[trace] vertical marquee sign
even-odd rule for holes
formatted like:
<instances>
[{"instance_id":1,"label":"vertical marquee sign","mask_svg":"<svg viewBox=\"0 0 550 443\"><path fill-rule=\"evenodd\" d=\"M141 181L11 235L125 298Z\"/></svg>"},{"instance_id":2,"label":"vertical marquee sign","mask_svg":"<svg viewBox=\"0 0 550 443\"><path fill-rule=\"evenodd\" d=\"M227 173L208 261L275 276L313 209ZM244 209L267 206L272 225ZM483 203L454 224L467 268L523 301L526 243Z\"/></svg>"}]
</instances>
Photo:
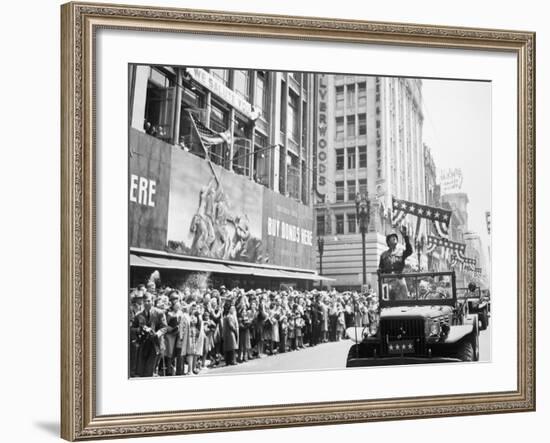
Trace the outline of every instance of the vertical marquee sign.
<instances>
[{"instance_id":1,"label":"vertical marquee sign","mask_svg":"<svg viewBox=\"0 0 550 443\"><path fill-rule=\"evenodd\" d=\"M317 135L315 148L316 152L315 156L317 172L316 188L318 193L325 196L327 192L328 135L328 113L327 109L328 95L328 82L327 75L320 73L317 77L317 106L316 131Z\"/></svg>"}]
</instances>

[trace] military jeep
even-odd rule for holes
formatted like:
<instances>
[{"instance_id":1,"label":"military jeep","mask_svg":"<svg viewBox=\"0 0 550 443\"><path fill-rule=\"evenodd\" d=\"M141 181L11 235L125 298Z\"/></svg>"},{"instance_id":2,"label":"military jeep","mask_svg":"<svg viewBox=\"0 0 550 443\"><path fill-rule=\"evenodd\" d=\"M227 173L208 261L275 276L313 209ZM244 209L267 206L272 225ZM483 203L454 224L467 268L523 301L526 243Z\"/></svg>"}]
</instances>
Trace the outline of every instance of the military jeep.
<instances>
[{"instance_id":1,"label":"military jeep","mask_svg":"<svg viewBox=\"0 0 550 443\"><path fill-rule=\"evenodd\" d=\"M378 305L375 314L370 316L370 324L364 327L353 327L346 330L346 335L356 343L350 347L345 367L473 361L479 360L479 328L477 314L468 312L468 302L457 298L455 272L432 272L397 274L378 274Z\"/></svg>"}]
</instances>

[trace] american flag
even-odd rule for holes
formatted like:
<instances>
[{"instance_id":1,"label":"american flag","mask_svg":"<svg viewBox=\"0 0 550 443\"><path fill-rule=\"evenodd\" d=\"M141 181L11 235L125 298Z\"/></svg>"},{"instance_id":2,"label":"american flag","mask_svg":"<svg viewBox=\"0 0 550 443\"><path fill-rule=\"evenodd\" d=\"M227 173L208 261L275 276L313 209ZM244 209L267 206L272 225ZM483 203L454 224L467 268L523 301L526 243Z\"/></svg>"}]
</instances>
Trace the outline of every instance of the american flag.
<instances>
[{"instance_id":1,"label":"american flag","mask_svg":"<svg viewBox=\"0 0 550 443\"><path fill-rule=\"evenodd\" d=\"M204 145L207 146L220 144L225 142L229 143L231 140L231 135L229 129L224 132L220 133L214 131L203 124L199 119L195 118L192 113L189 113L197 133L201 140Z\"/></svg>"},{"instance_id":2,"label":"american flag","mask_svg":"<svg viewBox=\"0 0 550 443\"><path fill-rule=\"evenodd\" d=\"M437 233L440 237L448 238L448 229L451 218L452 211L430 206L423 205L408 201L393 198L392 210L392 225L395 226L402 222L406 215L409 214L432 221L432 222Z\"/></svg>"},{"instance_id":3,"label":"american flag","mask_svg":"<svg viewBox=\"0 0 550 443\"><path fill-rule=\"evenodd\" d=\"M465 258L464 263L464 268L468 270L473 272L475 269L476 263L476 259L474 258Z\"/></svg>"},{"instance_id":4,"label":"american flag","mask_svg":"<svg viewBox=\"0 0 550 443\"><path fill-rule=\"evenodd\" d=\"M456 254L459 261L461 261L459 257L459 253L464 254L466 247L464 243L455 242L447 239L433 236L429 235L428 238L428 252L430 252L430 248L434 249L437 247L442 247L446 249L451 251L452 254Z\"/></svg>"}]
</instances>

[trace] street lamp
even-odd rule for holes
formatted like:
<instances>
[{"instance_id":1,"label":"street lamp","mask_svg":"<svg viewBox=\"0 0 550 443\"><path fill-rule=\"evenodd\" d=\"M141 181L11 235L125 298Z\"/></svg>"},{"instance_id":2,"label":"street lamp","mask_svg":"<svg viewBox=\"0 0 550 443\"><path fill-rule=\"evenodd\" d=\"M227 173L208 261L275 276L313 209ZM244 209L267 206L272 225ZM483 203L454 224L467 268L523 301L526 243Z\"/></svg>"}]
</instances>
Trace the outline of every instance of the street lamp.
<instances>
[{"instance_id":1,"label":"street lamp","mask_svg":"<svg viewBox=\"0 0 550 443\"><path fill-rule=\"evenodd\" d=\"M317 240L318 249L320 260L320 275L322 276L323 271L322 268L322 260L324 249L324 238L322 237L318 237ZM320 282L321 288L322 286L322 279Z\"/></svg>"},{"instance_id":2,"label":"street lamp","mask_svg":"<svg viewBox=\"0 0 550 443\"><path fill-rule=\"evenodd\" d=\"M417 252L418 267L418 271L422 270L421 269L421 254L422 254L425 242L424 235L423 235L416 239L416 240L415 244Z\"/></svg>"},{"instance_id":3,"label":"street lamp","mask_svg":"<svg viewBox=\"0 0 550 443\"><path fill-rule=\"evenodd\" d=\"M357 193L355 200L357 221L362 237L362 249L363 271L363 285L366 285L367 280L366 277L366 253L365 236L368 229L370 218L370 203L368 199L368 193Z\"/></svg>"}]
</instances>

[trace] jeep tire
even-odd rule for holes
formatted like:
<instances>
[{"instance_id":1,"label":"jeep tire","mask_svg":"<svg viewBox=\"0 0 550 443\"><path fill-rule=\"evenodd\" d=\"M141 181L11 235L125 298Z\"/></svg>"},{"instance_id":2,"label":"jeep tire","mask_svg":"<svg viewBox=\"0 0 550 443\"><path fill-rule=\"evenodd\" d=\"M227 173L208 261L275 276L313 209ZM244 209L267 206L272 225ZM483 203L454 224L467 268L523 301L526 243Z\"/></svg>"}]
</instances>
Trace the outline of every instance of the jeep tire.
<instances>
[{"instance_id":1,"label":"jeep tire","mask_svg":"<svg viewBox=\"0 0 550 443\"><path fill-rule=\"evenodd\" d=\"M480 330L486 330L488 325L488 320L487 311L485 310L481 312L479 316L480 324Z\"/></svg>"},{"instance_id":2,"label":"jeep tire","mask_svg":"<svg viewBox=\"0 0 550 443\"><path fill-rule=\"evenodd\" d=\"M361 357L358 344L353 344L355 345L352 345L348 353L346 363L346 367L349 367L348 364L350 360L356 358Z\"/></svg>"},{"instance_id":3,"label":"jeep tire","mask_svg":"<svg viewBox=\"0 0 550 443\"><path fill-rule=\"evenodd\" d=\"M452 356L454 358L458 359L462 361L475 361L476 353L473 346L472 341L468 339L465 339L458 343L456 348Z\"/></svg>"}]
</instances>

